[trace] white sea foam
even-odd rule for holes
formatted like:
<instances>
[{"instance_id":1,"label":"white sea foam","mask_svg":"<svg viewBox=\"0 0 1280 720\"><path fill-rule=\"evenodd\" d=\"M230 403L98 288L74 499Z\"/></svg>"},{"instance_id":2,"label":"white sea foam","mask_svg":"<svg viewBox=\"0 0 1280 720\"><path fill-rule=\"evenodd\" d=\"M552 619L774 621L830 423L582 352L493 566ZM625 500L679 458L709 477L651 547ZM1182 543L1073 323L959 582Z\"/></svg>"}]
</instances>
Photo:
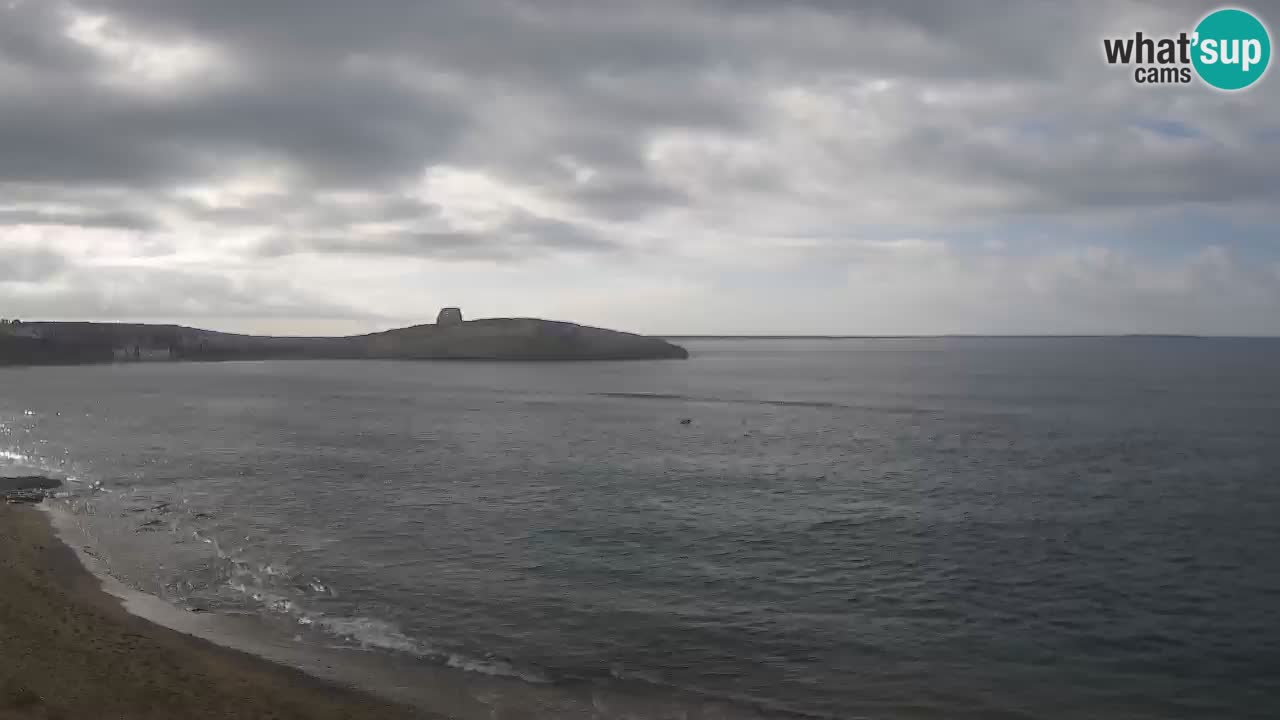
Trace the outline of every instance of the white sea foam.
<instances>
[{"instance_id":1,"label":"white sea foam","mask_svg":"<svg viewBox=\"0 0 1280 720\"><path fill-rule=\"evenodd\" d=\"M42 456L28 454L12 448L0 450L0 465L6 465L30 470L59 479L70 485L80 485L83 481L77 475L67 472L65 468L66 464L65 460L61 462L52 461ZM97 483L90 487L100 487L101 483Z\"/></svg>"},{"instance_id":2,"label":"white sea foam","mask_svg":"<svg viewBox=\"0 0 1280 720\"><path fill-rule=\"evenodd\" d=\"M308 623L320 628L332 635L354 641L364 648L374 648L398 651L424 657L429 657L435 654L431 648L408 637L393 624L385 621L363 617L327 617L318 614L313 616L307 616Z\"/></svg>"},{"instance_id":3,"label":"white sea foam","mask_svg":"<svg viewBox=\"0 0 1280 720\"><path fill-rule=\"evenodd\" d=\"M308 606L308 599L319 601L337 597L337 590L323 579L310 575L297 577L289 566L278 561L255 558L250 537L242 544L237 536L229 547L225 536L222 543L208 528L191 527L189 533L175 520L170 523L170 529L207 546L222 566L222 587L239 596L238 605L253 607L265 616L290 618L301 628L338 640L343 646L411 655L461 671L495 677L513 678L534 684L547 684L551 682L547 675L534 669L523 668L502 657L464 654L435 647L430 642L410 636L394 623L373 617L330 615ZM90 547L100 547L93 523L85 522L99 510L93 497L104 490L100 481L86 483L61 473L50 463L15 449L0 450L0 460L57 474L80 486L57 504L64 521L75 526L81 541L89 543L81 548L93 558L99 572L129 587L133 586L114 572L110 560ZM182 608L190 599L190 584L184 587L180 583L169 587L179 592L178 597L166 595L165 601ZM121 503L135 489L119 487ZM295 637L305 641L306 633Z\"/></svg>"},{"instance_id":4,"label":"white sea foam","mask_svg":"<svg viewBox=\"0 0 1280 720\"><path fill-rule=\"evenodd\" d=\"M451 652L445 652L407 636L394 624L381 620L364 617L321 617L307 617L302 623L319 627L332 635L355 641L362 647L397 651L435 660L455 669L498 677L510 677L536 684L548 684L551 680L542 673L517 667L510 662L500 658L477 658Z\"/></svg>"},{"instance_id":5,"label":"white sea foam","mask_svg":"<svg viewBox=\"0 0 1280 720\"><path fill-rule=\"evenodd\" d=\"M455 669L498 677L509 677L536 684L546 684L552 681L545 675L535 670L520 668L506 660L494 657L480 658L440 650L428 643L408 636L395 624L381 619L359 616L331 616L307 608L298 601L272 591L262 584L241 582L233 579L226 584L231 590L253 601L271 613L292 616L298 625L321 631L327 635L366 650L384 650L407 654L439 662ZM331 588L313 579L312 589L319 587L329 594L336 594ZM258 566L260 571L273 566Z\"/></svg>"},{"instance_id":6,"label":"white sea foam","mask_svg":"<svg viewBox=\"0 0 1280 720\"><path fill-rule=\"evenodd\" d=\"M445 664L456 669L498 677L507 677L516 678L534 684L551 684L551 679L544 674L536 671L518 668L506 661L498 659L489 659L481 660L455 654L449 654L445 660Z\"/></svg>"}]
</instances>

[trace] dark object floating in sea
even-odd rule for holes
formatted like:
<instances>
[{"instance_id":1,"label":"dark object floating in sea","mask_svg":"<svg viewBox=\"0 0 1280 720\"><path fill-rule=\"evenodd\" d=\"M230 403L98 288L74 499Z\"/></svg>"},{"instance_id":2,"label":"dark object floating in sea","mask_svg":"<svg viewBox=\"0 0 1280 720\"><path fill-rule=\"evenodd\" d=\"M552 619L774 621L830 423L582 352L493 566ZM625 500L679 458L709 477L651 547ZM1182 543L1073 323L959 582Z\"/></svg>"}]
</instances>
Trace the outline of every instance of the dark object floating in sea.
<instances>
[{"instance_id":1,"label":"dark object floating in sea","mask_svg":"<svg viewBox=\"0 0 1280 720\"><path fill-rule=\"evenodd\" d=\"M689 425L693 422L691 418L685 418L680 420L680 424L685 425Z\"/></svg>"}]
</instances>

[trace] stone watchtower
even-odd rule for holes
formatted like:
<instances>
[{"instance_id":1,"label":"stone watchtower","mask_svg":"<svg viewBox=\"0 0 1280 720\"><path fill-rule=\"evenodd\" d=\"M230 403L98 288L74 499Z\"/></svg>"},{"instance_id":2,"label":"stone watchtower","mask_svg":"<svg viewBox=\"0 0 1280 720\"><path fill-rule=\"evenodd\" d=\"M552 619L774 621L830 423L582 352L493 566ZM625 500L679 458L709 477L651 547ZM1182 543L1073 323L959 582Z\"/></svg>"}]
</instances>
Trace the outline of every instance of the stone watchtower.
<instances>
[{"instance_id":1,"label":"stone watchtower","mask_svg":"<svg viewBox=\"0 0 1280 720\"><path fill-rule=\"evenodd\" d=\"M436 324L442 326L449 326L460 325L464 322L460 309L456 307L444 307L439 313L436 320Z\"/></svg>"}]
</instances>

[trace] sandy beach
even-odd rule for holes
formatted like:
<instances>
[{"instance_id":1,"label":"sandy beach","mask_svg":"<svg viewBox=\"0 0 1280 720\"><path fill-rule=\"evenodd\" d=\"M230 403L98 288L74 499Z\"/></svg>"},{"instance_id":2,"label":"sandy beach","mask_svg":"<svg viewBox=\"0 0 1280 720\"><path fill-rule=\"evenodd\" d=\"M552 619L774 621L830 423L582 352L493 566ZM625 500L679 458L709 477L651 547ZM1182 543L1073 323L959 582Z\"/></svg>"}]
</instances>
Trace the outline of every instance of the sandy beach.
<instances>
[{"instance_id":1,"label":"sandy beach","mask_svg":"<svg viewBox=\"0 0 1280 720\"><path fill-rule=\"evenodd\" d=\"M156 625L126 613L118 600L102 591L99 581L82 567L74 553L56 538L46 516L30 506L0 505L0 718L276 718L411 718L422 714L329 684L299 672Z\"/></svg>"}]
</instances>

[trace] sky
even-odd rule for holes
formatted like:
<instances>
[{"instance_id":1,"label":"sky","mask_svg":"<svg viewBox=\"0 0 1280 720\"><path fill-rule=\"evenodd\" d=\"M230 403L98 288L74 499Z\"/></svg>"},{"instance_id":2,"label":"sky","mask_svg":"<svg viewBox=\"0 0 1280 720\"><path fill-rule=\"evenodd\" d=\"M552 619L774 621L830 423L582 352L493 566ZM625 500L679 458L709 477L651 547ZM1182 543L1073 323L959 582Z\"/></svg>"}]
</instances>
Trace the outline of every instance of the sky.
<instances>
[{"instance_id":1,"label":"sky","mask_svg":"<svg viewBox=\"0 0 1280 720\"><path fill-rule=\"evenodd\" d=\"M224 330L284 334L346 334L433 321L440 306L461 306L468 317L538 316L653 334L1043 334L1166 333L1280 335L1280 79L1275 68L1245 92L1220 92L1202 84L1141 86L1129 70L1104 63L1102 38L1188 30L1217 3L1038 0L911 1L619 0L0 0L0 317L174 323ZM1277 33L1280 1L1245 4Z\"/></svg>"}]
</instances>

